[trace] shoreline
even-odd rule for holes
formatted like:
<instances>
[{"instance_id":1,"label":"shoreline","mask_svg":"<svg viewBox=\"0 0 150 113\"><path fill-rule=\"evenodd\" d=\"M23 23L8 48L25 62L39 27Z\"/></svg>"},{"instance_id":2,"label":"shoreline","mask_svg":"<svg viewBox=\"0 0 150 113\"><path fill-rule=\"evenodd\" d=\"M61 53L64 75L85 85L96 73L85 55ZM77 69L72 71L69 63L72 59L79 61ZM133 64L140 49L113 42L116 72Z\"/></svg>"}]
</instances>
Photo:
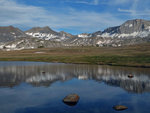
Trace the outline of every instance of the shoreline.
<instances>
[{"instance_id":1,"label":"shoreline","mask_svg":"<svg viewBox=\"0 0 150 113\"><path fill-rule=\"evenodd\" d=\"M58 63L62 64L60 63L65 64L79 64L83 65L81 64L85 65L83 64L90 65L100 65L104 66L102 65L106 66L110 66L123 67L128 67L141 68L150 68L150 66L142 65L125 65L111 64L101 64L87 63L78 63L64 62L54 62L56 61L52 62L54 61L50 62L48 61L44 61L40 60L42 61L38 60L40 61L32 60L12 60L6 59L8 60L1 60L0 58L0 62L16 62L14 61L19 62L36 62L49 63Z\"/></svg>"},{"instance_id":2,"label":"shoreline","mask_svg":"<svg viewBox=\"0 0 150 113\"><path fill-rule=\"evenodd\" d=\"M104 65L117 66L130 67L149 68L150 68L150 43L145 44L131 46L127 46L115 48L111 47L78 47L58 48L45 48L33 49L14 51L0 51L0 61L38 61L42 62L61 63L80 64L85 64Z\"/></svg>"}]
</instances>

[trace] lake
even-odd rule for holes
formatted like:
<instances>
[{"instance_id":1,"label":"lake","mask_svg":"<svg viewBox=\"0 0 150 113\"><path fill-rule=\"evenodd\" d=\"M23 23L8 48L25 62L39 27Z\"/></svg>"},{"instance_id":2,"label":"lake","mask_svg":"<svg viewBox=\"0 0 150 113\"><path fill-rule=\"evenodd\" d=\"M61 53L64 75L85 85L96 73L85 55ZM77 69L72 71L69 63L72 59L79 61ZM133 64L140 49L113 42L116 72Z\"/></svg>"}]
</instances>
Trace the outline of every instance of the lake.
<instances>
[{"instance_id":1,"label":"lake","mask_svg":"<svg viewBox=\"0 0 150 113\"><path fill-rule=\"evenodd\" d=\"M142 68L120 67L107 66L95 65L71 64L55 63L33 62L0 62L0 113L118 113L150 113L150 68ZM67 94L77 93L80 97L78 103L74 106L69 106L62 102L63 99ZM128 109L123 111L115 111L113 108L114 105L124 105L128 107ZM135 77L131 78L128 78L129 73Z\"/></svg>"}]
</instances>

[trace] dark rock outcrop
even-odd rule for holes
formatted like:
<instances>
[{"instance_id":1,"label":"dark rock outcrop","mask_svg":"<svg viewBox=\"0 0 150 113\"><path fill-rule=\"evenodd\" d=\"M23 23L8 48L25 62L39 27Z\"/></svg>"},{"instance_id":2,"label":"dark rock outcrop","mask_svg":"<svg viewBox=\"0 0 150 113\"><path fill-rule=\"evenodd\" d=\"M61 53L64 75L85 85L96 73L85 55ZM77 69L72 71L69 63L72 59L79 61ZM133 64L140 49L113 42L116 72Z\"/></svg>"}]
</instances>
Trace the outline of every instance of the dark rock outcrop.
<instances>
[{"instance_id":1,"label":"dark rock outcrop","mask_svg":"<svg viewBox=\"0 0 150 113\"><path fill-rule=\"evenodd\" d=\"M76 105L79 99L79 96L76 94L70 94L66 96L63 100L64 103L68 105L72 106Z\"/></svg>"},{"instance_id":2,"label":"dark rock outcrop","mask_svg":"<svg viewBox=\"0 0 150 113\"><path fill-rule=\"evenodd\" d=\"M128 109L126 106L120 105L115 105L117 106L113 106L113 110L114 109L118 111L120 111Z\"/></svg>"}]
</instances>

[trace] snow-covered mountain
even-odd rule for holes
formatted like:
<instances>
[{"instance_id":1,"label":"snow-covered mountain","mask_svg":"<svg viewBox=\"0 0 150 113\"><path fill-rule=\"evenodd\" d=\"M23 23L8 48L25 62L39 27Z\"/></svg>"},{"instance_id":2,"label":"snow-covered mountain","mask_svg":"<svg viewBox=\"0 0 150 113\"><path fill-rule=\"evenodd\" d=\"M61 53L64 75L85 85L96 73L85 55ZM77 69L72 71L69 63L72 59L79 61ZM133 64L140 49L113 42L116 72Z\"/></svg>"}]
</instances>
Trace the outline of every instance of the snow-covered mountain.
<instances>
[{"instance_id":1,"label":"snow-covered mountain","mask_svg":"<svg viewBox=\"0 0 150 113\"><path fill-rule=\"evenodd\" d=\"M36 37L40 39L48 40L57 41L63 41L69 38L69 34L64 32L58 32L54 31L50 28L47 26L45 27L35 27L27 31L25 31L26 34L32 36L32 37ZM70 35L71 37L71 34Z\"/></svg>"},{"instance_id":2,"label":"snow-covered mountain","mask_svg":"<svg viewBox=\"0 0 150 113\"><path fill-rule=\"evenodd\" d=\"M150 21L140 19L136 19L134 20L129 20L122 24L122 25L114 27L111 27L104 30L103 32L99 31L98 31L94 33L88 34L82 34L77 36L79 37L74 37L74 39L70 39L65 43L69 43L73 46L80 45L84 45L103 46L114 46L116 47L125 45L129 45L141 43L148 42L150 41Z\"/></svg>"},{"instance_id":3,"label":"snow-covered mountain","mask_svg":"<svg viewBox=\"0 0 150 113\"><path fill-rule=\"evenodd\" d=\"M18 39L14 41L8 42L2 45L1 46L2 49L7 51L14 50L31 49L40 48L46 48L57 47L61 47L64 45L60 42L56 41L52 41L40 39L34 38L24 38L22 39Z\"/></svg>"},{"instance_id":4,"label":"snow-covered mountain","mask_svg":"<svg viewBox=\"0 0 150 113\"><path fill-rule=\"evenodd\" d=\"M0 49L5 49L6 47L5 46L7 43L14 42L17 40L20 40L26 37L28 37L24 32L19 29L12 26L7 26L9 27L0 27ZM11 45L13 48L14 46L14 44ZM10 47L10 45L8 45L8 49Z\"/></svg>"},{"instance_id":5,"label":"snow-covered mountain","mask_svg":"<svg viewBox=\"0 0 150 113\"><path fill-rule=\"evenodd\" d=\"M148 21L140 19L137 19L133 20L129 20L124 23L120 26L115 27L111 27L103 31L101 36L104 37L120 37L118 38L125 37L145 37L149 35L150 33L150 21Z\"/></svg>"},{"instance_id":6,"label":"snow-covered mountain","mask_svg":"<svg viewBox=\"0 0 150 113\"><path fill-rule=\"evenodd\" d=\"M32 37L32 36L26 34L26 32L24 32L19 29L12 26L7 26L9 27L0 27L0 49L3 49L8 51L9 50L15 50L28 49L39 48L46 47L44 48L53 47L58 47L62 46L62 43L54 40L47 40L41 37L37 38L37 36L36 35ZM58 33L54 31L53 32L50 28L46 27L44 29L36 28L31 29L31 31L39 31L39 29L42 34L42 32L49 33L51 30L51 34L52 33L57 35Z\"/></svg>"},{"instance_id":7,"label":"snow-covered mountain","mask_svg":"<svg viewBox=\"0 0 150 113\"><path fill-rule=\"evenodd\" d=\"M141 43L150 42L150 21L146 20L139 19L135 19L133 20L129 20L119 26L113 27L108 28L103 31L99 31L92 33L83 33L78 35L74 35L67 33L63 31L59 32L57 32L48 27L49 26L43 27L35 27L29 30L24 32L19 29L12 26L4 27L0 27L0 47L1 49L5 48L10 49L32 48L45 47L56 47L54 46L48 46L47 42L48 43L52 43L49 45L53 45L66 46L111 46L116 47L120 46L137 44ZM56 44L51 44L54 43Z\"/></svg>"}]
</instances>

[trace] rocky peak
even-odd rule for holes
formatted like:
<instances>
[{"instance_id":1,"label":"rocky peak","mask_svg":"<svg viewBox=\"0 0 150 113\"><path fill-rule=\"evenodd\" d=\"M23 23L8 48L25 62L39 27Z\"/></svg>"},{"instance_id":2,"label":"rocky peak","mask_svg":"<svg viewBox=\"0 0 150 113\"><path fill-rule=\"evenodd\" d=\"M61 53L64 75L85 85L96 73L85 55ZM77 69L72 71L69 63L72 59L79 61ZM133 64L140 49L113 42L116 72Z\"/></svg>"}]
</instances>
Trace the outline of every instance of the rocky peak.
<instances>
[{"instance_id":1,"label":"rocky peak","mask_svg":"<svg viewBox=\"0 0 150 113\"><path fill-rule=\"evenodd\" d=\"M12 26L6 26L4 27L0 27L0 33L2 33L7 32L5 33L14 32L20 31L23 32L17 28L16 28Z\"/></svg>"},{"instance_id":2,"label":"rocky peak","mask_svg":"<svg viewBox=\"0 0 150 113\"><path fill-rule=\"evenodd\" d=\"M24 32L28 33L45 33L56 34L58 33L52 30L52 29L47 26L43 27L34 27L31 29L27 31Z\"/></svg>"},{"instance_id":3,"label":"rocky peak","mask_svg":"<svg viewBox=\"0 0 150 113\"><path fill-rule=\"evenodd\" d=\"M0 42L5 42L12 41L18 38L21 38L26 37L26 34L22 31L19 29L12 26L8 26L4 27L0 27Z\"/></svg>"},{"instance_id":4,"label":"rocky peak","mask_svg":"<svg viewBox=\"0 0 150 113\"><path fill-rule=\"evenodd\" d=\"M63 31L61 31L59 32L61 36L64 36L70 38L74 37L75 36L71 34Z\"/></svg>"},{"instance_id":5,"label":"rocky peak","mask_svg":"<svg viewBox=\"0 0 150 113\"><path fill-rule=\"evenodd\" d=\"M91 37L100 36L102 33L102 31L99 31L95 32L91 34L93 36Z\"/></svg>"},{"instance_id":6,"label":"rocky peak","mask_svg":"<svg viewBox=\"0 0 150 113\"><path fill-rule=\"evenodd\" d=\"M127 33L125 34L129 33L127 34L131 33L136 32L146 31L150 29L150 21L140 19L137 19L133 20L129 20L125 22L125 23L121 25L119 29L120 29L120 33Z\"/></svg>"},{"instance_id":7,"label":"rocky peak","mask_svg":"<svg viewBox=\"0 0 150 113\"><path fill-rule=\"evenodd\" d=\"M104 33L108 33L113 34L117 33L118 34L130 34L135 32L150 31L150 21L139 19L135 19L133 20L129 20L122 24L122 25L114 27L107 28L107 29L102 32Z\"/></svg>"},{"instance_id":8,"label":"rocky peak","mask_svg":"<svg viewBox=\"0 0 150 113\"><path fill-rule=\"evenodd\" d=\"M110 27L106 29L102 32L102 34L107 33L114 34L115 33L119 33L120 32L119 29L120 26L116 26L114 27Z\"/></svg>"}]
</instances>

